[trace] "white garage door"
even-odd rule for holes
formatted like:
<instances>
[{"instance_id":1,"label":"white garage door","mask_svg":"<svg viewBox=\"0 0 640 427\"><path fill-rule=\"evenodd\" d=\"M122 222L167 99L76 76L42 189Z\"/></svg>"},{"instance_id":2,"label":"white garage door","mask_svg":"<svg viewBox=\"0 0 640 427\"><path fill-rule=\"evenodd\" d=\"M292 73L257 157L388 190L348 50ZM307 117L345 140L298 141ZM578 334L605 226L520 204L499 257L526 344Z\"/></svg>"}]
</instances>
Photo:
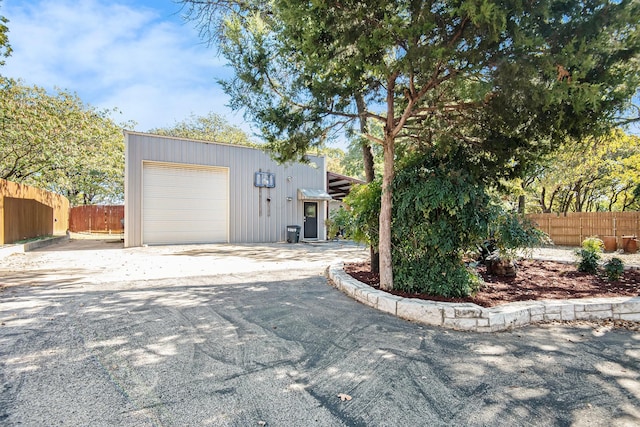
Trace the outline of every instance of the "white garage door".
<instances>
[{"instance_id":1,"label":"white garage door","mask_svg":"<svg viewBox=\"0 0 640 427\"><path fill-rule=\"evenodd\" d=\"M183 165L144 163L143 170L143 244L211 243L213 242L228 242L228 198L229 194L228 173L227 168L203 167L194 167Z\"/></svg>"}]
</instances>

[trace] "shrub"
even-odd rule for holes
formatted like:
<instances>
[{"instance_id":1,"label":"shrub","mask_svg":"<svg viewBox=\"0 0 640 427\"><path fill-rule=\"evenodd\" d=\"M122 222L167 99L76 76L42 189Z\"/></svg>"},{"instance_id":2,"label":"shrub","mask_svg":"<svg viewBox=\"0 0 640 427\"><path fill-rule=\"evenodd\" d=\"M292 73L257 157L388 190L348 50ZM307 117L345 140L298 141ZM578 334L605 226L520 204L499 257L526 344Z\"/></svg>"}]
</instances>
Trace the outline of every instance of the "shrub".
<instances>
[{"instance_id":1,"label":"shrub","mask_svg":"<svg viewBox=\"0 0 640 427\"><path fill-rule=\"evenodd\" d=\"M594 252L599 253L603 252L604 248L604 242L600 239L596 237L590 237L585 239L582 243L582 249L583 249Z\"/></svg>"},{"instance_id":2,"label":"shrub","mask_svg":"<svg viewBox=\"0 0 640 427\"><path fill-rule=\"evenodd\" d=\"M381 193L382 184L379 179L370 183L361 185L355 185L351 190L348 196L344 199L344 203L351 208L348 212L350 228L348 233L350 238L357 242L369 244L377 248L379 240L378 220L380 211Z\"/></svg>"},{"instance_id":3,"label":"shrub","mask_svg":"<svg viewBox=\"0 0 640 427\"><path fill-rule=\"evenodd\" d=\"M464 263L463 255L488 238L490 231L494 233L501 249L508 254L513 254L518 247L531 247L541 242L544 236L520 215L507 213L496 203L490 194L484 173L469 161L474 156L461 150L443 153L428 149L425 153L410 153L399 162L393 186L392 259L396 289L407 292L426 293L451 297L461 297L476 293L482 282L478 275ZM378 246L378 219L380 210L381 182L377 180L366 185L354 187L345 201L351 209L354 239Z\"/></svg>"},{"instance_id":4,"label":"shrub","mask_svg":"<svg viewBox=\"0 0 640 427\"><path fill-rule=\"evenodd\" d=\"M624 272L624 264L622 260L614 257L607 261L604 265L604 271L606 276L608 280L612 281L616 281L620 279Z\"/></svg>"},{"instance_id":5,"label":"shrub","mask_svg":"<svg viewBox=\"0 0 640 427\"><path fill-rule=\"evenodd\" d=\"M517 212L510 212L499 210L497 217L492 223L490 228L494 243L500 252L501 258L508 260L513 260L516 256L518 250L531 251L534 247L550 241L548 235L537 228L533 222Z\"/></svg>"},{"instance_id":6,"label":"shrub","mask_svg":"<svg viewBox=\"0 0 640 427\"><path fill-rule=\"evenodd\" d=\"M352 217L348 211L342 207L339 208L330 212L329 218L325 222L327 229L328 237L332 239L340 237L347 238L351 238L353 233Z\"/></svg>"},{"instance_id":7,"label":"shrub","mask_svg":"<svg viewBox=\"0 0 640 427\"><path fill-rule=\"evenodd\" d=\"M408 292L420 292L452 297L467 296L477 291L481 282L477 275L464 264L463 257L464 253L486 238L490 220L494 216L495 208L485 187L465 161L468 157L462 153L436 153L432 151L409 158L399 167L394 181L392 238L394 275L396 288Z\"/></svg>"},{"instance_id":8,"label":"shrub","mask_svg":"<svg viewBox=\"0 0 640 427\"><path fill-rule=\"evenodd\" d=\"M600 254L603 250L604 244L601 239L594 237L586 238L582 243L582 248L577 253L579 258L578 271L584 272L592 274L596 274L598 270L598 262L600 259Z\"/></svg>"}]
</instances>

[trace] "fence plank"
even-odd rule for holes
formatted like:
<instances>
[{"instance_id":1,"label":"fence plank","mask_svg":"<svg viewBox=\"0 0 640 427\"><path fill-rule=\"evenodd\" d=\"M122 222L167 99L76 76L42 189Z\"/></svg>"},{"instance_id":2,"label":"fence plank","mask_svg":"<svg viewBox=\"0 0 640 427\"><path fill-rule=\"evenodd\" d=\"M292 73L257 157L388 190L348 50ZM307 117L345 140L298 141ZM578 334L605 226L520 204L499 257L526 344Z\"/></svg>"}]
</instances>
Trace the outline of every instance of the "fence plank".
<instances>
[{"instance_id":1,"label":"fence plank","mask_svg":"<svg viewBox=\"0 0 640 427\"><path fill-rule=\"evenodd\" d=\"M120 205L86 205L71 208L69 223L69 229L73 232L85 232L100 233L119 234L124 232L121 221L124 217L124 206Z\"/></svg>"},{"instance_id":2,"label":"fence plank","mask_svg":"<svg viewBox=\"0 0 640 427\"><path fill-rule=\"evenodd\" d=\"M568 213L564 216L553 213L526 215L531 220L537 224L539 229L547 233L556 245L579 246L584 239L591 236L603 238L609 236L616 236L617 247L622 248L622 236L640 236L640 212L581 212L579 213Z\"/></svg>"},{"instance_id":3,"label":"fence plank","mask_svg":"<svg viewBox=\"0 0 640 427\"><path fill-rule=\"evenodd\" d=\"M51 207L32 199L27 199L4 197L4 243L11 243L22 240L37 237L52 235L53 233L54 215Z\"/></svg>"},{"instance_id":4,"label":"fence plank","mask_svg":"<svg viewBox=\"0 0 640 427\"><path fill-rule=\"evenodd\" d=\"M51 234L56 235L64 235L68 229L69 217L69 201L63 196L30 186L0 179L0 244L9 244L17 240ZM52 216L48 210L43 206L47 206L52 209ZM17 199L26 200L22 202Z\"/></svg>"}]
</instances>

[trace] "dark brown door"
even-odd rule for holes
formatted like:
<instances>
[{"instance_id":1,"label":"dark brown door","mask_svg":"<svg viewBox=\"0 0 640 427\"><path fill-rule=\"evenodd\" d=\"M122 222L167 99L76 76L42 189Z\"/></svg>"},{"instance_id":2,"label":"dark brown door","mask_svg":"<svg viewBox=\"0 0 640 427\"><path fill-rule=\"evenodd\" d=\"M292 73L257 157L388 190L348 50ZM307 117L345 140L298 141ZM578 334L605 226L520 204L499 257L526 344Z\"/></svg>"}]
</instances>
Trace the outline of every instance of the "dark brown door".
<instances>
[{"instance_id":1,"label":"dark brown door","mask_svg":"<svg viewBox=\"0 0 640 427\"><path fill-rule=\"evenodd\" d=\"M318 206L317 202L304 202L304 238L314 239L318 237L318 222L317 216Z\"/></svg>"}]
</instances>

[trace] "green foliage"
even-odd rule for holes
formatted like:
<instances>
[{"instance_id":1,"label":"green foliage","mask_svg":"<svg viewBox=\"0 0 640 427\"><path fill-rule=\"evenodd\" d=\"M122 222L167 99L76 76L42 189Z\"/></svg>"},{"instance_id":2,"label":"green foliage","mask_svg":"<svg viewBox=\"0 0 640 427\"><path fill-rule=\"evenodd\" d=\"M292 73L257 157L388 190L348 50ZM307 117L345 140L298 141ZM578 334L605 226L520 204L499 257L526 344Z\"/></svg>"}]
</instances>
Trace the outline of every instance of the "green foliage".
<instances>
[{"instance_id":1,"label":"green foliage","mask_svg":"<svg viewBox=\"0 0 640 427\"><path fill-rule=\"evenodd\" d=\"M620 129L615 129L610 132L597 138L590 137L579 140L568 140L554 153L544 157L537 167L529 169L524 187L531 200L536 202L530 206L529 211L538 212L558 212L622 211L637 209L640 198L635 190L640 184L640 137L627 134Z\"/></svg>"},{"instance_id":2,"label":"green foliage","mask_svg":"<svg viewBox=\"0 0 640 427\"><path fill-rule=\"evenodd\" d=\"M600 239L596 237L589 237L584 240L581 245L582 249L592 252L597 253L602 253L604 249L604 242Z\"/></svg>"},{"instance_id":3,"label":"green foliage","mask_svg":"<svg viewBox=\"0 0 640 427\"><path fill-rule=\"evenodd\" d=\"M350 207L351 223L350 236L354 241L367 244L376 247L379 242L379 232L378 221L380 209L381 186L381 182L379 179L367 184L353 186L348 196L344 199L344 203Z\"/></svg>"},{"instance_id":4,"label":"green foliage","mask_svg":"<svg viewBox=\"0 0 640 427\"><path fill-rule=\"evenodd\" d=\"M325 222L327 226L328 237L332 240L340 235L345 238L350 238L353 234L352 216L348 210L341 207L338 209L332 210L329 215L329 218Z\"/></svg>"},{"instance_id":5,"label":"green foliage","mask_svg":"<svg viewBox=\"0 0 640 427\"><path fill-rule=\"evenodd\" d=\"M466 157L469 168L453 168L450 176L434 174L452 195L441 195L415 167L397 185L408 193L399 197L401 217L394 219L393 225L404 226L410 210L402 200L416 200L420 220L434 221L436 230L441 216L471 224L471 233L483 220L459 213L460 208L474 208L488 177L493 179L518 177L542 156L554 151L563 140L602 133L615 123L640 84L638 20L640 5L637 1L594 0L587 3L558 0L535 2L484 0L463 0L459 2L334 0L306 2L296 0L208 2L182 0L208 39L219 41L222 53L236 73L233 79L222 83L233 108L244 109L280 162L301 159L310 148L324 145L336 133L366 117L383 125L383 137L364 130L365 137L385 147L384 174L387 182L393 177L396 141L404 140L405 153L441 146ZM392 243L389 239L390 194L393 188L387 186L380 211L384 234L379 246L385 287L393 287L388 261ZM445 249L457 247L455 226L449 238L441 243ZM356 94L366 101L364 112L356 108ZM451 255L456 266L460 255L441 248L439 254ZM411 180L427 184L422 192L410 185ZM401 256L409 255L408 243L402 242ZM415 235L428 232L415 223ZM568 70L568 76L559 75L559 69ZM424 261L427 254L421 253L415 256ZM434 196L431 206L423 199Z\"/></svg>"},{"instance_id":6,"label":"green foliage","mask_svg":"<svg viewBox=\"0 0 640 427\"><path fill-rule=\"evenodd\" d=\"M236 126L229 124L227 120L215 113L210 113L205 116L197 116L193 114L186 119L176 123L173 127L165 128L155 128L148 131L153 134L214 142L251 146L257 146L243 130Z\"/></svg>"},{"instance_id":7,"label":"green foliage","mask_svg":"<svg viewBox=\"0 0 640 427\"><path fill-rule=\"evenodd\" d=\"M478 290L479 282L477 276L464 265L463 254L486 237L489 226L495 215L495 208L484 186L478 184L479 179L471 174L465 153L453 152L443 155L430 151L424 154L412 157L398 171L394 183L393 262L396 288L410 292L422 292L454 297L466 296Z\"/></svg>"},{"instance_id":8,"label":"green foliage","mask_svg":"<svg viewBox=\"0 0 640 427\"><path fill-rule=\"evenodd\" d=\"M607 261L604 265L604 271L606 276L609 281L616 281L620 279L624 272L624 264L622 260L618 258L614 257Z\"/></svg>"},{"instance_id":9,"label":"green foliage","mask_svg":"<svg viewBox=\"0 0 640 427\"><path fill-rule=\"evenodd\" d=\"M604 243L601 239L594 237L589 237L583 241L581 249L576 252L579 258L578 271L585 272L591 274L596 274L598 271L598 262L600 259L600 253L602 253L604 247Z\"/></svg>"},{"instance_id":10,"label":"green foliage","mask_svg":"<svg viewBox=\"0 0 640 427\"><path fill-rule=\"evenodd\" d=\"M9 42L8 34L9 30L7 25L9 21L6 17L0 15L0 57L6 58L10 56L12 52L12 49ZM5 60L0 60L0 66L5 64Z\"/></svg>"},{"instance_id":11,"label":"green foliage","mask_svg":"<svg viewBox=\"0 0 640 427\"><path fill-rule=\"evenodd\" d=\"M365 167L363 159L363 144L366 140L361 137L351 140L347 150L340 162L342 169L344 175L364 180L366 180ZM374 170L375 176L382 176L382 147L378 145L371 146L374 163Z\"/></svg>"},{"instance_id":12,"label":"green foliage","mask_svg":"<svg viewBox=\"0 0 640 427\"><path fill-rule=\"evenodd\" d=\"M481 282L476 273L465 265L462 255L493 233L500 250L512 256L518 248L534 246L542 242L545 237L531 223L517 214L505 212L494 200L482 178L474 175L477 168L467 160L471 157L460 150L445 152L428 149L424 154L409 154L402 160L394 181L393 259L396 288L408 292L417 292L456 297L466 296L477 291ZM367 243L376 244L381 184L378 180L370 184L355 187L345 201L351 208L355 236Z\"/></svg>"},{"instance_id":13,"label":"green foliage","mask_svg":"<svg viewBox=\"0 0 640 427\"><path fill-rule=\"evenodd\" d=\"M382 1L364 4L358 1L299 2L294 0L207 2L181 0L187 7L187 16L198 24L207 41L215 41L237 75L223 84L235 108L243 108L283 160L290 160L329 140L333 130L351 126L362 117L355 107L355 94L361 94L367 103L365 111L378 111L382 102L398 122L397 136L418 136L421 144L439 134L458 135L493 155L485 159L488 165L500 166L511 160L513 173L521 171L526 163L553 149L565 136L597 133L614 123L636 89L640 80L639 43L637 17L640 12L637 2L598 0L588 3L553 1L530 3L485 0L450 3ZM388 121L384 114L369 114L367 118L384 126ZM570 78L559 78L558 66L568 72Z\"/></svg>"},{"instance_id":14,"label":"green foliage","mask_svg":"<svg viewBox=\"0 0 640 427\"><path fill-rule=\"evenodd\" d=\"M604 244L602 240L596 237L589 237L582 242L581 249L576 252L579 258L578 271L594 274L598 274L598 263L601 258L600 254L604 251ZM614 257L607 261L604 265L604 273L608 280L613 281L618 280L624 272L624 264L621 259Z\"/></svg>"},{"instance_id":15,"label":"green foliage","mask_svg":"<svg viewBox=\"0 0 640 427\"><path fill-rule=\"evenodd\" d=\"M577 254L579 258L578 271L592 274L596 274L598 270L598 262L600 259L600 255L596 252L591 251L583 248L583 249L578 250Z\"/></svg>"},{"instance_id":16,"label":"green foliage","mask_svg":"<svg viewBox=\"0 0 640 427\"><path fill-rule=\"evenodd\" d=\"M496 246L499 250L502 258L512 260L516 258L518 250L530 250L539 245L550 242L548 236L536 227L534 223L525 217L513 211L501 211L492 222L490 226L491 234L494 240Z\"/></svg>"},{"instance_id":17,"label":"green foliage","mask_svg":"<svg viewBox=\"0 0 640 427\"><path fill-rule=\"evenodd\" d=\"M53 95L36 86L27 86L18 81L3 78L0 82L0 103L3 125L0 129L0 178L32 185L62 194L69 198L72 204L85 204L101 202L115 202L123 199L124 187L124 144L121 127L109 118L111 111L105 110L101 111L85 104L74 94L60 90Z\"/></svg>"}]
</instances>

